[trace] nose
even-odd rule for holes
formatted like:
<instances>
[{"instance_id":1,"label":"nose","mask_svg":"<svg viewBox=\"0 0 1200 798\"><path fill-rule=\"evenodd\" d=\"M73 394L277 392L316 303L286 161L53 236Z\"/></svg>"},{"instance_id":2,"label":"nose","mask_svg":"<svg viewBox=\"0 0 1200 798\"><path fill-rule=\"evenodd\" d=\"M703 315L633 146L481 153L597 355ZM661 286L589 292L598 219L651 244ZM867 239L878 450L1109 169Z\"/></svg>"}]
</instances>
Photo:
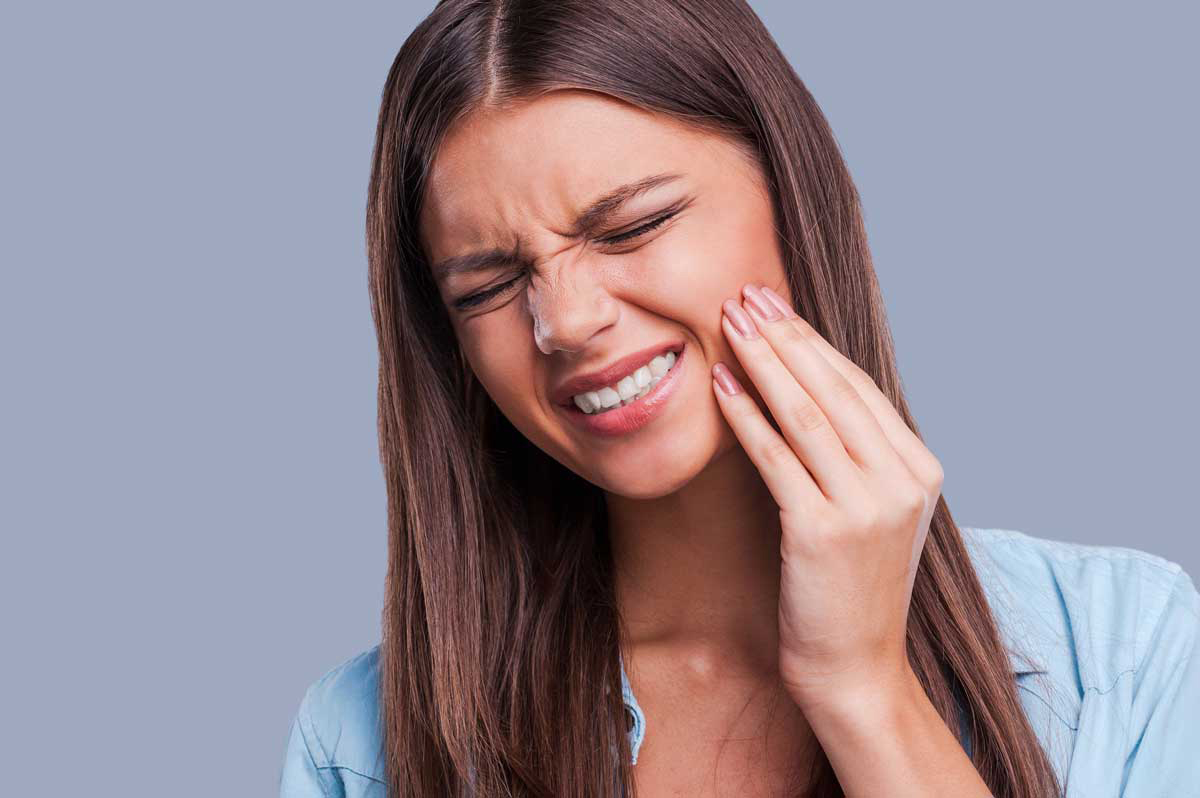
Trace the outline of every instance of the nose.
<instances>
[{"instance_id":1,"label":"nose","mask_svg":"<svg viewBox=\"0 0 1200 798\"><path fill-rule=\"evenodd\" d=\"M556 269L547 269L544 277L536 276L530 282L527 295L527 306L533 321L534 338L539 350L545 354L551 354L557 350L581 351L595 335L613 325L619 317L618 303L607 291L601 281L591 274L586 264L576 260Z\"/></svg>"}]
</instances>

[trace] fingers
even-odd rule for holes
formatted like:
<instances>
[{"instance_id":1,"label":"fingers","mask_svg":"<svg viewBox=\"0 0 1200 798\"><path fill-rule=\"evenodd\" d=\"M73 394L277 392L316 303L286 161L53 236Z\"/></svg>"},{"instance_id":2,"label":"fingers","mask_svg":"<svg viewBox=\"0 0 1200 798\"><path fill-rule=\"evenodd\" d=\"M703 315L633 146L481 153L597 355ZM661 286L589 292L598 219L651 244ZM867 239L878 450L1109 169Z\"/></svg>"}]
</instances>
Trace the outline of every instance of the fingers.
<instances>
[{"instance_id":1,"label":"fingers","mask_svg":"<svg viewBox=\"0 0 1200 798\"><path fill-rule=\"evenodd\" d=\"M738 303L731 299L723 304L722 326L741 365L779 426L785 440L801 463L810 473L825 496L838 501L853 501L862 494L861 471L850 458L839 436L824 411L798 381Z\"/></svg>"},{"instance_id":2,"label":"fingers","mask_svg":"<svg viewBox=\"0 0 1200 798\"><path fill-rule=\"evenodd\" d=\"M858 391L813 345L808 329L796 319L788 319L760 288L748 283L743 289L744 302L761 333L785 367L822 409L850 457L862 468L882 472L901 467L899 459L871 410L863 400Z\"/></svg>"},{"instance_id":3,"label":"fingers","mask_svg":"<svg viewBox=\"0 0 1200 798\"><path fill-rule=\"evenodd\" d=\"M942 480L941 465L900 415L891 401L879 388L872 377L828 342L805 320L794 311L788 301L767 286L762 286L762 292L768 299L799 332L857 391L862 400L871 411L876 421L892 447L913 475L927 484L940 485Z\"/></svg>"},{"instance_id":4,"label":"fingers","mask_svg":"<svg viewBox=\"0 0 1200 798\"><path fill-rule=\"evenodd\" d=\"M718 362L713 367L713 387L722 411L739 442L756 467L781 510L793 510L810 518L817 508L827 503L825 497L789 444L770 424L755 401L744 389L726 365Z\"/></svg>"}]
</instances>

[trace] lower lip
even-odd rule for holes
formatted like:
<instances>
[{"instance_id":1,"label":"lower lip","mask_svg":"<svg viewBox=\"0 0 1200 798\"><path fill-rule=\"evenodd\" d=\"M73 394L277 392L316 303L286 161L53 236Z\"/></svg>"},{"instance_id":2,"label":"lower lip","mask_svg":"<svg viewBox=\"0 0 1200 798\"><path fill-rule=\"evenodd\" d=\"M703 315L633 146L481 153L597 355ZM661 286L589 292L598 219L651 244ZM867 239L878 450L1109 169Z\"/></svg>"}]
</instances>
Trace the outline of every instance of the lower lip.
<instances>
[{"instance_id":1,"label":"lower lip","mask_svg":"<svg viewBox=\"0 0 1200 798\"><path fill-rule=\"evenodd\" d=\"M588 431L601 436L614 437L625 435L639 429L661 414L666 403L675 392L681 381L680 376L685 361L686 345L676 355L675 363L662 379L646 395L631 403L595 414L586 414L574 404L560 407L572 422Z\"/></svg>"}]
</instances>

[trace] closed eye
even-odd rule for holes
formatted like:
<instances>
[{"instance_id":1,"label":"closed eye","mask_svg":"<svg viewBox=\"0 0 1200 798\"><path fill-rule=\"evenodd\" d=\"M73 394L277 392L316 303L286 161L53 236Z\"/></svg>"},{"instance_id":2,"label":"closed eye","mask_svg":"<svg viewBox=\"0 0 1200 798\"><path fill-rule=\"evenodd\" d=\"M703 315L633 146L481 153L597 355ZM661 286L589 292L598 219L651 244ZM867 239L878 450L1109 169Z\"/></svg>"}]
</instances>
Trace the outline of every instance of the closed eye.
<instances>
[{"instance_id":1,"label":"closed eye","mask_svg":"<svg viewBox=\"0 0 1200 798\"><path fill-rule=\"evenodd\" d=\"M453 302L454 307L459 310L465 310L480 304L493 297L501 293L520 279L520 275L503 283L473 294L458 299Z\"/></svg>"},{"instance_id":2,"label":"closed eye","mask_svg":"<svg viewBox=\"0 0 1200 798\"><path fill-rule=\"evenodd\" d=\"M641 226L629 231L611 236L597 239L601 243L609 245L623 243L637 238L660 226L679 213L681 209L676 209L662 215ZM459 310L466 310L476 306L504 292L518 281L522 276L518 276L492 287L458 299L453 302L454 307Z\"/></svg>"},{"instance_id":3,"label":"closed eye","mask_svg":"<svg viewBox=\"0 0 1200 798\"><path fill-rule=\"evenodd\" d=\"M678 213L680 211L676 210L665 214L639 227L627 232L604 238L598 239L601 243L610 244L621 243L638 237L660 226Z\"/></svg>"}]
</instances>

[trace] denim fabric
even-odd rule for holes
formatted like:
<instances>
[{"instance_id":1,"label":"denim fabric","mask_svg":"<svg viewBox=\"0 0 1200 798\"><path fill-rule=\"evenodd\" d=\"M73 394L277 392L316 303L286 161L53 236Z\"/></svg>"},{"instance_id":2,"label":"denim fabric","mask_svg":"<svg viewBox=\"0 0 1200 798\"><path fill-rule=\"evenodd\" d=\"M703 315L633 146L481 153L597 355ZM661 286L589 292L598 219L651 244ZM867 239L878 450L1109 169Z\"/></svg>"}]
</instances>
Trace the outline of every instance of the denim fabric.
<instances>
[{"instance_id":1,"label":"denim fabric","mask_svg":"<svg viewBox=\"0 0 1200 798\"><path fill-rule=\"evenodd\" d=\"M962 534L1009 653L1011 671L1023 708L1065 787L1064 798L1200 796L1200 596L1188 574L1177 564L1137 549L1069 543L1038 538L1013 530L962 527ZM378 705L378 649L376 645L332 669L309 686L300 703L288 738L280 782L280 798L383 798L385 792ZM649 724L632 690L622 662L621 674L633 764L647 736ZM962 743L969 752L970 740L963 726Z\"/></svg>"}]
</instances>

